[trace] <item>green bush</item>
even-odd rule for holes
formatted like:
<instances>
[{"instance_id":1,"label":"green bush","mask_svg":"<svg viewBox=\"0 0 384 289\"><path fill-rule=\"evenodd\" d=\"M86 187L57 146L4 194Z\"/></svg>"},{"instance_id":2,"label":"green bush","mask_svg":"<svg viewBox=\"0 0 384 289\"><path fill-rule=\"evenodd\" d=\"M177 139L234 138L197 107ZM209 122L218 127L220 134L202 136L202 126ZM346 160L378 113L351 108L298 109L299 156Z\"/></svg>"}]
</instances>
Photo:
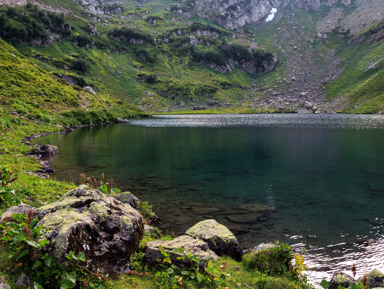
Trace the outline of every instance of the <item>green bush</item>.
<instances>
[{"instance_id":1,"label":"green bush","mask_svg":"<svg viewBox=\"0 0 384 289\"><path fill-rule=\"evenodd\" d=\"M49 33L53 32L67 38L71 33L71 27L65 21L64 15L40 10L38 7L28 3L25 7L20 7L16 8L12 7L6 8L0 10L0 36L7 41L18 43L29 42L36 43L40 42L44 44L48 41Z\"/></svg>"}]
</instances>

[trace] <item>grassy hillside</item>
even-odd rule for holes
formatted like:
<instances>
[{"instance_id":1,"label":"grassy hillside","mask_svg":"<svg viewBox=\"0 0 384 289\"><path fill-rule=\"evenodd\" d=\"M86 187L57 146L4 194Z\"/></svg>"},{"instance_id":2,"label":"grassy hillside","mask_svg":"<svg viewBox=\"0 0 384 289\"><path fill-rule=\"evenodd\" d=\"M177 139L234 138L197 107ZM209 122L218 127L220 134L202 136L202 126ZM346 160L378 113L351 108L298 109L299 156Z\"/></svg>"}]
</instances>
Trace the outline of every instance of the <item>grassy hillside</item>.
<instances>
[{"instance_id":1,"label":"grassy hillside","mask_svg":"<svg viewBox=\"0 0 384 289\"><path fill-rule=\"evenodd\" d=\"M239 67L223 73L215 71L212 67L226 67L228 59L234 58L241 63L247 61L253 63L263 71L262 61L272 61L272 55L258 47L251 52L246 48L250 43L244 36L241 40L230 38L233 34L212 24L192 23L186 23L177 15L166 10L168 3L162 1L150 3L142 7L128 5L122 14L100 18L98 22L88 22L81 13L66 15L42 12L32 4L19 8L4 8L0 10L0 26L3 38L14 45L18 51L56 78L68 81L81 87L90 86L98 93L116 96L122 101L136 105L147 111L152 111L175 107L188 107L211 104L221 106L227 103L236 106L237 101L251 85L255 76L244 71ZM198 31L204 35L190 37ZM63 31L57 31L57 25L63 27Z\"/></svg>"},{"instance_id":2,"label":"grassy hillside","mask_svg":"<svg viewBox=\"0 0 384 289\"><path fill-rule=\"evenodd\" d=\"M378 22L369 27L351 39L350 44L341 46L339 49L338 54L342 59L341 65L344 69L341 75L334 81L327 85L327 90L330 100L334 100L340 111L351 113L384 113L384 42L381 36L384 30L384 22Z\"/></svg>"}]
</instances>

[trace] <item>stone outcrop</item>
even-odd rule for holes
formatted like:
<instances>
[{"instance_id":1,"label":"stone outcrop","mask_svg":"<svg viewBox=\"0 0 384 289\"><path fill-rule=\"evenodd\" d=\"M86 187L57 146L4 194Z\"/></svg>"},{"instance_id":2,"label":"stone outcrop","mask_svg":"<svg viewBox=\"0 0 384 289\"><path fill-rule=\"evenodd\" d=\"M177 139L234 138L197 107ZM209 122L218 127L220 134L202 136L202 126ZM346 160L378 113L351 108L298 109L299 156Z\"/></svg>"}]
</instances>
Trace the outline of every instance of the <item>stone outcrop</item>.
<instances>
[{"instance_id":1,"label":"stone outcrop","mask_svg":"<svg viewBox=\"0 0 384 289\"><path fill-rule=\"evenodd\" d=\"M54 255L59 262L64 262L68 253L72 250L75 254L84 253L86 257L85 267L92 272L108 272L115 271L122 272L129 270L126 265L130 255L135 251L144 232L143 216L134 209L129 204L124 204L113 198L103 194L96 190L88 190L84 185L65 194L59 201L42 207L36 210L34 217L39 220L36 226L43 226L47 231L39 238L48 240L48 245L43 248Z\"/></svg>"},{"instance_id":2,"label":"stone outcrop","mask_svg":"<svg viewBox=\"0 0 384 289\"><path fill-rule=\"evenodd\" d=\"M148 243L147 246L145 256L146 261L153 266L159 263L157 260L159 259L163 260L164 258L163 254L161 253L160 248L164 248L164 251L171 257L172 263L181 266L191 266L191 260L187 258L178 259L179 257L183 257L183 254L174 252L175 249L183 248L185 253L188 254L188 252L198 257L199 261L199 265L201 268L205 266L210 259L216 260L218 257L216 254L210 250L207 243L201 240L196 239L189 236L181 236L171 241L153 241Z\"/></svg>"},{"instance_id":3,"label":"stone outcrop","mask_svg":"<svg viewBox=\"0 0 384 289\"><path fill-rule=\"evenodd\" d=\"M220 256L227 255L239 261L243 254L243 252L236 238L232 232L226 227L213 219L209 219L198 223L193 226L186 231L186 235L205 241L208 245L210 249Z\"/></svg>"}]
</instances>

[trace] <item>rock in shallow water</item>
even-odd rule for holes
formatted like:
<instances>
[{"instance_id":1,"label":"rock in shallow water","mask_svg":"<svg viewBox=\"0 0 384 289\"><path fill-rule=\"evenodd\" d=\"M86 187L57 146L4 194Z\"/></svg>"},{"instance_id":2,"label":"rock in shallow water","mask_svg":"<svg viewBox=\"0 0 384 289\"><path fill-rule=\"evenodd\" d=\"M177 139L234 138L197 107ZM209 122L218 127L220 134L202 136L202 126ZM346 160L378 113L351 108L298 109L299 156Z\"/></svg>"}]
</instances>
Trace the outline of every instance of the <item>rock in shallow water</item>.
<instances>
[{"instance_id":1,"label":"rock in shallow water","mask_svg":"<svg viewBox=\"0 0 384 289\"><path fill-rule=\"evenodd\" d=\"M209 219L198 223L186 231L186 235L205 241L208 245L210 249L220 256L227 255L237 260L241 260L243 252L236 238L232 232L226 227L213 219Z\"/></svg>"},{"instance_id":2,"label":"rock in shallow water","mask_svg":"<svg viewBox=\"0 0 384 289\"><path fill-rule=\"evenodd\" d=\"M36 210L34 217L39 220L36 226L43 226L47 230L41 238L46 238L49 242L45 249L55 256L59 262L65 262L67 254L72 250L75 254L84 253L86 257L86 262L85 267L92 272L107 272L116 271L121 272L125 270L130 255L135 251L144 232L144 225L142 216L128 204L124 204L113 198L103 194L96 190L88 190L80 187L67 193L57 202L42 207Z\"/></svg>"}]
</instances>

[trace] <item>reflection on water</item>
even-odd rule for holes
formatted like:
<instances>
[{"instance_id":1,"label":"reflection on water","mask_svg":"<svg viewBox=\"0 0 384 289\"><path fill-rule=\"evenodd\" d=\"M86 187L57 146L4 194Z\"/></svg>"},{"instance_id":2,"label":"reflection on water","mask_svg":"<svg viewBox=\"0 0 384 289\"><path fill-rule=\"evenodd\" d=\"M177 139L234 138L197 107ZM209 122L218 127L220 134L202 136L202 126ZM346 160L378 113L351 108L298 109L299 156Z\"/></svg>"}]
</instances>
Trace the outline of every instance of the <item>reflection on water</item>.
<instances>
[{"instance_id":1,"label":"reflection on water","mask_svg":"<svg viewBox=\"0 0 384 289\"><path fill-rule=\"evenodd\" d=\"M149 201L163 220L163 229L182 233L197 222L209 218L214 218L228 227L238 238L243 248L250 248L260 243L278 240L288 242L299 252L305 248L305 258L310 270L308 274L310 280L317 282L324 278L329 279L334 271L343 270L348 274L352 264L356 264L360 276L374 268L384 269L383 219L384 175L384 116L268 114L264 115L216 115L160 116L150 119L135 120L128 124L82 129L68 135L50 136L37 140L42 143L51 143L59 146L60 154L52 163L57 172L55 178L79 182L81 172L96 176L104 172L107 178L112 176L118 187L131 191L143 200Z\"/></svg>"}]
</instances>

